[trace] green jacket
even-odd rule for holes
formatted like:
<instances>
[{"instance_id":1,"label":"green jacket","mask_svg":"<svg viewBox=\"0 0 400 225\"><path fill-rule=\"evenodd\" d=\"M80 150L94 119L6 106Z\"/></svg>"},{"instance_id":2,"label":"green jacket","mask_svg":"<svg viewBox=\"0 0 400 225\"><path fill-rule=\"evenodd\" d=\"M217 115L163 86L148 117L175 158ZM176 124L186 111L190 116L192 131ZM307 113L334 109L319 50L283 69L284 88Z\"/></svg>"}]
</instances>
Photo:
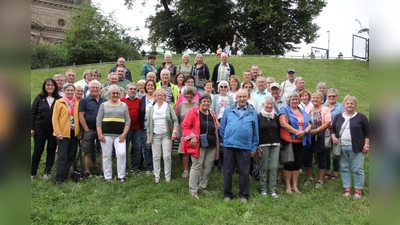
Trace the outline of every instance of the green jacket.
<instances>
[{"instance_id":1,"label":"green jacket","mask_svg":"<svg viewBox=\"0 0 400 225\"><path fill-rule=\"evenodd\" d=\"M167 127L168 138L171 140L173 127L178 127L179 125L177 117L171 104L168 104L166 112L166 122L168 126ZM149 109L147 123L147 133L149 133L150 142L153 143L154 128L153 117L154 112L154 108L157 104L157 103L154 105Z\"/></svg>"},{"instance_id":2,"label":"green jacket","mask_svg":"<svg viewBox=\"0 0 400 225\"><path fill-rule=\"evenodd\" d=\"M172 93L173 97L172 95L172 100L170 104L171 104L174 109L177 101L177 99L179 95L179 91L178 87L170 82L169 81L169 85L171 89ZM156 83L156 90L161 89L161 81L160 81Z\"/></svg>"}]
</instances>

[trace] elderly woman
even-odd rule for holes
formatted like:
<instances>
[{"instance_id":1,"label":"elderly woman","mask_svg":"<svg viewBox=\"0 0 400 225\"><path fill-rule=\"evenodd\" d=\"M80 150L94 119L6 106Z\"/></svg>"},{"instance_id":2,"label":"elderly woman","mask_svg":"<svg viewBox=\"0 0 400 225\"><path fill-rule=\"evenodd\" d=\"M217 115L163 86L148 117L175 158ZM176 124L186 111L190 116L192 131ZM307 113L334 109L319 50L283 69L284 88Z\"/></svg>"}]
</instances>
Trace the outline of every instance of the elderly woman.
<instances>
[{"instance_id":1,"label":"elderly woman","mask_svg":"<svg viewBox=\"0 0 400 225\"><path fill-rule=\"evenodd\" d=\"M189 180L189 191L193 197L199 199L198 191L208 192L208 186L209 174L211 173L214 160L217 160L219 155L219 142L218 133L219 123L216 118L216 115L210 110L211 98L208 94L203 94L199 100L199 105L189 110L182 124L183 138L182 144L184 152L191 155L192 163ZM207 145L202 145L206 143L200 141L200 134L207 140Z\"/></svg>"},{"instance_id":2,"label":"elderly woman","mask_svg":"<svg viewBox=\"0 0 400 225\"><path fill-rule=\"evenodd\" d=\"M177 73L174 78L172 83L178 88L179 92L179 94L182 94L186 86L185 85L185 75L181 72L177 72Z\"/></svg>"},{"instance_id":3,"label":"elderly woman","mask_svg":"<svg viewBox=\"0 0 400 225\"><path fill-rule=\"evenodd\" d=\"M279 120L273 109L275 101L274 97L270 96L266 96L261 111L258 115L259 138L259 142L257 150L258 155L261 159L259 171L260 175L260 181L261 195L266 198L267 194L268 189L273 198L277 198L278 196L276 193L276 183L278 167L280 147L279 124ZM267 188L267 176L269 173L269 184Z\"/></svg>"},{"instance_id":4,"label":"elderly woman","mask_svg":"<svg viewBox=\"0 0 400 225\"><path fill-rule=\"evenodd\" d=\"M249 81L244 81L242 84L242 88L247 90L250 94L254 91L255 86L253 82Z\"/></svg>"},{"instance_id":5,"label":"elderly woman","mask_svg":"<svg viewBox=\"0 0 400 225\"><path fill-rule=\"evenodd\" d=\"M156 56L151 54L148 57L148 62L144 64L143 65L141 71L141 79L146 80L147 77L145 76L150 72L154 72L152 73L157 74L159 72L157 66L155 64Z\"/></svg>"},{"instance_id":6,"label":"elderly woman","mask_svg":"<svg viewBox=\"0 0 400 225\"><path fill-rule=\"evenodd\" d=\"M179 72L183 73L185 77L191 74L192 67L189 63L190 59L190 57L186 52L182 57L182 59L183 63L177 67L177 72Z\"/></svg>"},{"instance_id":7,"label":"elderly woman","mask_svg":"<svg viewBox=\"0 0 400 225\"><path fill-rule=\"evenodd\" d=\"M78 113L79 102L74 99L75 85L67 83L63 86L64 92L64 96L56 101L52 118L53 129L54 129L53 135L57 137L58 151L58 155L56 163L56 186L58 187L62 185L67 179L68 173L71 166L74 162L78 145L78 136L81 136L81 129L79 124Z\"/></svg>"},{"instance_id":8,"label":"elderly woman","mask_svg":"<svg viewBox=\"0 0 400 225\"><path fill-rule=\"evenodd\" d=\"M337 102L338 96L338 90L334 88L332 88L327 91L327 96L328 100L324 105L328 107L330 109L331 115L331 121L333 121L336 116L337 115L342 113L345 112L343 105ZM326 167L327 169L325 173L325 179L329 179L331 177L332 180L336 180L338 177L338 173L340 168L339 165L339 160L337 159L331 159L330 149L327 149L325 153L326 153ZM332 176L331 174L331 169L330 171L331 165L331 161L333 161L333 167L334 171ZM329 132L329 136L330 134L330 129L327 129L326 132ZM331 128L331 126L328 127Z\"/></svg>"},{"instance_id":9,"label":"elderly woman","mask_svg":"<svg viewBox=\"0 0 400 225\"><path fill-rule=\"evenodd\" d=\"M195 94L194 99L196 101L198 101L201 95L201 93L197 91L198 90L194 87L195 79L192 75L190 75L186 77L185 82L185 90L188 87L192 87L196 89L196 91L197 93ZM184 100L185 102L185 96L184 94L180 94L177 100L176 107L174 108L177 108Z\"/></svg>"},{"instance_id":10,"label":"elderly woman","mask_svg":"<svg viewBox=\"0 0 400 225\"><path fill-rule=\"evenodd\" d=\"M84 87L87 83L88 85L92 79L93 81L93 71L89 69L85 70L82 77L83 79L76 82L73 84L78 84Z\"/></svg>"},{"instance_id":11,"label":"elderly woman","mask_svg":"<svg viewBox=\"0 0 400 225\"><path fill-rule=\"evenodd\" d=\"M204 59L202 54L197 54L195 58L195 63L192 68L191 73L195 78L195 86L199 92L204 92L204 89L205 81L210 79L210 75L208 66L204 63Z\"/></svg>"},{"instance_id":12,"label":"elderly woman","mask_svg":"<svg viewBox=\"0 0 400 225\"><path fill-rule=\"evenodd\" d=\"M319 82L316 87L316 91L317 91L323 95L323 104L326 103L327 97L326 92L327 84L323 82Z\"/></svg>"},{"instance_id":13,"label":"elderly woman","mask_svg":"<svg viewBox=\"0 0 400 225\"><path fill-rule=\"evenodd\" d=\"M31 179L36 178L37 172L41 157L45 147L46 142L47 140L46 160L46 164L43 177L45 179L49 179L54 162L57 145L56 137L53 136L52 116L54 108L55 103L60 97L58 93L58 89L56 81L50 78L49 78L44 81L42 85L42 89L41 93L36 96L32 104L31 111L31 135L34 141L34 150L32 155L31 170Z\"/></svg>"},{"instance_id":14,"label":"elderly woman","mask_svg":"<svg viewBox=\"0 0 400 225\"><path fill-rule=\"evenodd\" d=\"M161 63L161 64L158 70L158 73L156 73L157 80L159 80L161 79L160 75L162 70L167 69L170 73L170 80L168 81L172 82L174 77L177 72L177 67L172 62L172 54L170 53L165 53L164 56L165 62Z\"/></svg>"},{"instance_id":15,"label":"elderly woman","mask_svg":"<svg viewBox=\"0 0 400 225\"><path fill-rule=\"evenodd\" d=\"M309 117L306 112L299 107L300 99L298 93L294 92L290 92L287 98L287 106L282 108L279 113L280 131L281 145L284 146L291 142L293 148L294 158L295 160L293 164L289 165L284 165L284 175L286 186L286 194L292 194L292 190L296 193L301 193L298 188L298 180L300 172L300 167L302 166L303 158L303 151L304 146L311 146L311 125ZM292 179L292 185L290 182Z\"/></svg>"},{"instance_id":16,"label":"elderly woman","mask_svg":"<svg viewBox=\"0 0 400 225\"><path fill-rule=\"evenodd\" d=\"M164 163L164 168L165 178L166 182L170 182L171 178L171 164L172 142L177 138L178 128L178 120L176 116L172 106L165 101L167 95L165 91L161 89L155 91L156 104L149 109L147 124L147 140L146 142L149 146L152 145L154 169L155 183L159 183L160 177L160 170L161 172L160 163L161 155L163 155Z\"/></svg>"},{"instance_id":17,"label":"elderly woman","mask_svg":"<svg viewBox=\"0 0 400 225\"><path fill-rule=\"evenodd\" d=\"M150 146L146 144L147 136L147 122L149 115L149 110L155 103L154 93L156 85L155 81L153 80L147 80L145 84L145 87L146 95L141 98L140 112L140 116L141 138L142 148L144 152L144 156L146 171L146 175L150 175L153 170L153 159L151 146Z\"/></svg>"},{"instance_id":18,"label":"elderly woman","mask_svg":"<svg viewBox=\"0 0 400 225\"><path fill-rule=\"evenodd\" d=\"M161 78L161 81L157 82L156 86L156 90L161 89L163 89L166 93L166 97L165 101L170 104L171 104L174 109L179 95L179 91L177 87L172 83L170 81L170 71L167 69L163 69L160 74Z\"/></svg>"},{"instance_id":19,"label":"elderly woman","mask_svg":"<svg viewBox=\"0 0 400 225\"><path fill-rule=\"evenodd\" d=\"M178 133L178 137L179 139L182 135L181 126L184 119L186 115L189 110L197 105L197 101L194 98L195 95L196 97L198 93L194 87L190 86L188 86L184 91L183 93L185 100L175 109L178 120L179 124L180 124ZM188 174L189 162L189 155L184 153L182 150L182 140L181 139L179 147L181 155L181 158L184 170L182 174L182 178L187 178Z\"/></svg>"},{"instance_id":20,"label":"elderly woman","mask_svg":"<svg viewBox=\"0 0 400 225\"><path fill-rule=\"evenodd\" d=\"M75 89L75 94L74 96L76 101L79 102L80 102L81 98L82 99L84 95L84 86L82 84L74 83Z\"/></svg>"},{"instance_id":21,"label":"elderly woman","mask_svg":"<svg viewBox=\"0 0 400 225\"><path fill-rule=\"evenodd\" d=\"M232 97L234 100L236 97L236 93L240 88L240 82L239 78L235 75L233 75L229 77L228 81L230 86L230 91L229 89L228 95Z\"/></svg>"},{"instance_id":22,"label":"elderly woman","mask_svg":"<svg viewBox=\"0 0 400 225\"><path fill-rule=\"evenodd\" d=\"M301 102L300 101L299 108L300 106L303 110L308 111L313 107L313 104L311 102L311 92L305 89L301 91L300 90L299 94Z\"/></svg>"},{"instance_id":23,"label":"elderly woman","mask_svg":"<svg viewBox=\"0 0 400 225\"><path fill-rule=\"evenodd\" d=\"M322 104L323 96L320 92L316 92L311 95L313 107L306 111L310 119L311 125L312 144L309 148L307 147L305 148L304 157L303 161L305 170L307 175L307 180L304 185L312 184L314 180L312 174L312 165L313 155L315 151L317 155L318 167L317 183L315 188L322 188L323 184L326 167L325 147L324 144L325 132L331 124L331 114L329 108Z\"/></svg>"},{"instance_id":24,"label":"elderly woman","mask_svg":"<svg viewBox=\"0 0 400 225\"><path fill-rule=\"evenodd\" d=\"M346 111L336 116L332 124L331 133L332 141L334 145L338 145L338 138L341 138L341 150L340 165L342 182L344 190L344 196L349 197L351 192L352 182L351 174L353 174L355 192L354 190L354 198L358 199L362 198L362 190L364 186L364 157L369 151L369 123L367 117L363 114L359 112L356 112L357 100L354 96L347 95L344 99L343 104Z\"/></svg>"},{"instance_id":25,"label":"elderly woman","mask_svg":"<svg viewBox=\"0 0 400 225\"><path fill-rule=\"evenodd\" d=\"M110 85L107 95L109 96L109 100L101 104L96 119L96 129L101 146L103 155L102 160L104 176L105 181L111 181L112 177L112 162L113 146L115 149L115 153L117 161L117 179L122 183L126 181L125 173L126 171L126 139L130 126L130 119L128 107L125 103L120 101L120 97L121 93L119 87L116 85Z\"/></svg>"},{"instance_id":26,"label":"elderly woman","mask_svg":"<svg viewBox=\"0 0 400 225\"><path fill-rule=\"evenodd\" d=\"M136 94L136 97L141 98L146 95L145 88L145 82L147 81L143 80L139 80L137 83L137 86L138 90Z\"/></svg>"}]
</instances>

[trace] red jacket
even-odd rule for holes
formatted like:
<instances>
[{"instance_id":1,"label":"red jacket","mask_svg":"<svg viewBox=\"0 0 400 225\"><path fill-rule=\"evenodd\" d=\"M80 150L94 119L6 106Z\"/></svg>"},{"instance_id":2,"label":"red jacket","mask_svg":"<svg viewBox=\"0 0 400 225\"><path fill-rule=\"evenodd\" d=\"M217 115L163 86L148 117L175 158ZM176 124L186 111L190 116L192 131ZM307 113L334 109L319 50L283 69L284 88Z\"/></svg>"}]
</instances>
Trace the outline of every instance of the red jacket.
<instances>
[{"instance_id":1,"label":"red jacket","mask_svg":"<svg viewBox=\"0 0 400 225\"><path fill-rule=\"evenodd\" d=\"M126 96L124 96L120 98L121 101L125 103L128 107L130 118L131 119L130 130L139 130L141 129L139 120L140 114L140 106L141 100L140 98L136 98L133 100L132 100L128 98L127 100Z\"/></svg>"},{"instance_id":2,"label":"red jacket","mask_svg":"<svg viewBox=\"0 0 400 225\"><path fill-rule=\"evenodd\" d=\"M198 142L198 143L195 148L192 147L190 143L191 138L196 137L198 141L200 141L200 125L199 106L198 106L191 108L187 113L183 122L181 126L183 134L182 143L182 152L183 152L192 156L196 158L200 158L200 142ZM218 130L219 124L215 114L210 109L209 111L210 112L213 118L214 122L216 126L215 132L216 138L216 160L220 159L219 158L219 145Z\"/></svg>"}]
</instances>

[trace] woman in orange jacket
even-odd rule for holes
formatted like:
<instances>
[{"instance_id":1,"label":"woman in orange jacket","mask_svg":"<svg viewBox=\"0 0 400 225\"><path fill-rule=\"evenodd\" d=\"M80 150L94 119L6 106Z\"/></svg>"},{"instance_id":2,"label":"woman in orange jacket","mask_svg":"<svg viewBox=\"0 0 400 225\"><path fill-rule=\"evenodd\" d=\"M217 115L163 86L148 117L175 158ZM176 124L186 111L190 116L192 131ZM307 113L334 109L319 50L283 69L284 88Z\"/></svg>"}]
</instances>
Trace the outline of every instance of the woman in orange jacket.
<instances>
[{"instance_id":1,"label":"woman in orange jacket","mask_svg":"<svg viewBox=\"0 0 400 225\"><path fill-rule=\"evenodd\" d=\"M78 144L78 137L80 137L81 133L78 116L78 108L79 102L75 100L74 96L75 90L75 85L67 83L63 86L64 94L63 98L56 101L52 117L53 131L54 129L53 136L57 137L58 151L58 155L56 163L56 185L57 187L67 180L68 173L71 166L74 161Z\"/></svg>"}]
</instances>

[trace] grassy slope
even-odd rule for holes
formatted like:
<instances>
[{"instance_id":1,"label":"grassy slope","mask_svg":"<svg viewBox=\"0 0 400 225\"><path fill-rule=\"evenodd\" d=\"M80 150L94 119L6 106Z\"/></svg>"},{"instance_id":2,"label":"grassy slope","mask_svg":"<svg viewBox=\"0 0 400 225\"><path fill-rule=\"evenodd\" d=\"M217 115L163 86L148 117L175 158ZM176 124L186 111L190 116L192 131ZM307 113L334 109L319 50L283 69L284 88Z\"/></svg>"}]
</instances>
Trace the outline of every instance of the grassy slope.
<instances>
[{"instance_id":1,"label":"grassy slope","mask_svg":"<svg viewBox=\"0 0 400 225\"><path fill-rule=\"evenodd\" d=\"M36 224L191 224L342 224L368 224L369 210L369 156L365 162L366 173L365 196L361 201L342 198L341 181L327 181L323 189L318 190L313 187L304 187L302 184L305 178L303 173L300 178L300 189L303 194L289 196L280 192L279 199L263 198L259 195L259 183L252 180L251 185L249 204L245 205L240 204L237 198L238 188L238 178L234 177L233 190L236 198L227 204L222 201L223 178L221 172L213 172L209 184L212 193L208 195L200 192L200 200L193 199L188 193L188 180L180 178L182 170L178 154L173 152L172 180L170 184L161 181L159 185L155 185L152 178L141 175L128 175L128 182L122 185L116 182L109 184L104 182L99 178L94 177L81 184L68 183L59 189L55 189L53 181L33 180L31 187L32 198L31 223ZM241 77L243 70L250 68L252 64L259 64L264 76L272 76L279 82L284 81L286 70L291 67L297 71L297 75L306 78L306 89L315 90L316 83L323 81L328 84L328 88L333 87L338 88L341 101L346 94L353 94L359 99L358 110L369 116L368 74L368 64L360 61L340 60L285 59L258 57L238 57L228 59L235 67L236 73ZM43 80L57 73L64 73L67 68L58 68L46 70L32 70L31 99L39 92ZM104 82L108 71L114 64L106 64L78 67L74 68L80 78L86 68L96 68L102 70ZM141 66L146 60L135 62L128 62L127 67L131 69L135 82L139 79ZM205 59L206 63L212 68L219 60L210 57ZM174 56L174 63L180 62L180 56ZM44 157L38 173L43 169ZM161 61L159 56L156 64Z\"/></svg>"}]
</instances>

